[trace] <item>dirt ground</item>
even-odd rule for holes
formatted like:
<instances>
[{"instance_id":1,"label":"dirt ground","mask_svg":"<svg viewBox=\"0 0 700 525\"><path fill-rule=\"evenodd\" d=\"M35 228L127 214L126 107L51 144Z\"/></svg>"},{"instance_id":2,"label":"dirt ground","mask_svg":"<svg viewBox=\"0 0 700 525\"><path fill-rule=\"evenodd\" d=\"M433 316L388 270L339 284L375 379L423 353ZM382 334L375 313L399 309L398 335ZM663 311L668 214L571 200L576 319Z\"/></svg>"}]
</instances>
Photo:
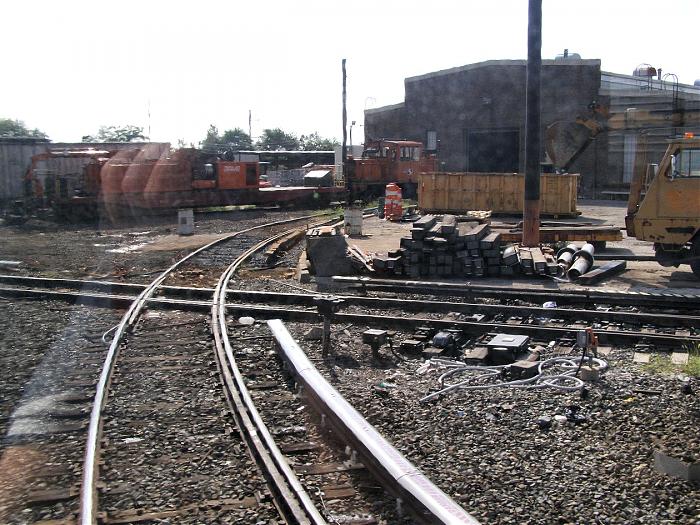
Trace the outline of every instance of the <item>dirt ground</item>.
<instances>
[{"instance_id":1,"label":"dirt ground","mask_svg":"<svg viewBox=\"0 0 700 525\"><path fill-rule=\"evenodd\" d=\"M287 218L284 212L247 210L201 214L195 216L195 234L191 236L177 236L177 216L159 217L119 226L58 224L46 221L32 220L21 226L0 225L0 273L86 279L125 280L136 282L149 282L154 276L185 254L230 232L244 228L255 221L261 221L266 213L270 220ZM653 261L645 262L628 262L626 272L600 283L597 288L641 291L670 288L679 293L698 293L700 283L687 266L666 269ZM399 248L399 238L407 233L411 223L392 223L375 218L365 219L363 236L349 238L349 243L356 245L366 253L390 251ZM626 203L611 201L579 201L582 216L565 222L603 224L624 228ZM530 278L504 279L471 277L473 282L547 288L556 287L580 287L574 284L556 282L548 278ZM610 242L603 253L652 255L652 244L625 237L621 242ZM491 225L508 228L519 221L520 217L494 217Z\"/></svg>"},{"instance_id":2,"label":"dirt ground","mask_svg":"<svg viewBox=\"0 0 700 525\"><path fill-rule=\"evenodd\" d=\"M148 282L178 259L197 248L225 235L268 220L279 220L313 213L298 211L293 213L246 210L200 214L195 214L195 234L190 236L177 236L177 215L148 218L135 223L118 225L61 224L33 219L20 226L0 225L0 274L30 275L57 278L91 279L139 282Z\"/></svg>"},{"instance_id":3,"label":"dirt ground","mask_svg":"<svg viewBox=\"0 0 700 525\"><path fill-rule=\"evenodd\" d=\"M609 278L592 288L637 291L655 290L669 288L680 293L698 293L700 289L700 279L694 276L689 266L685 265L675 268L665 268L654 261L628 261L626 271L619 275ZM349 244L355 245L366 253L384 253L398 249L400 236L410 235L411 223L392 223L373 217L363 221L363 236L355 236L348 239ZM579 201L578 208L582 213L578 218L561 220L565 222L585 223L625 228L626 203L611 201ZM549 278L520 276L512 279L469 277L470 281L486 284L511 284L515 287L523 286L549 288L582 288L579 284L557 282ZM599 253L607 255L623 254L654 255L653 244L627 237L623 229L623 240L618 242L608 242L606 248ZM492 228L510 228L522 218L497 216L492 218Z\"/></svg>"}]
</instances>

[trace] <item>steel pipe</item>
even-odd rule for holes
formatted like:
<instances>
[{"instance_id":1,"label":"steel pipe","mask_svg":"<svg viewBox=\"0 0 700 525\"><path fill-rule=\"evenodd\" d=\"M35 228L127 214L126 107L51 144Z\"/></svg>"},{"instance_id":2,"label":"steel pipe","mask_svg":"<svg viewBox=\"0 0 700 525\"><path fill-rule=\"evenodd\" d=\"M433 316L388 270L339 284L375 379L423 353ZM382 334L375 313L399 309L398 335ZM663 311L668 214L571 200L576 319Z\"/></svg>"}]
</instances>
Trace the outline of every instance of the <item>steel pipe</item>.
<instances>
[{"instance_id":1,"label":"steel pipe","mask_svg":"<svg viewBox=\"0 0 700 525\"><path fill-rule=\"evenodd\" d=\"M572 281L577 280L580 276L584 274L592 267L594 260L594 245L587 243L573 255L573 261L567 273L567 277Z\"/></svg>"}]
</instances>

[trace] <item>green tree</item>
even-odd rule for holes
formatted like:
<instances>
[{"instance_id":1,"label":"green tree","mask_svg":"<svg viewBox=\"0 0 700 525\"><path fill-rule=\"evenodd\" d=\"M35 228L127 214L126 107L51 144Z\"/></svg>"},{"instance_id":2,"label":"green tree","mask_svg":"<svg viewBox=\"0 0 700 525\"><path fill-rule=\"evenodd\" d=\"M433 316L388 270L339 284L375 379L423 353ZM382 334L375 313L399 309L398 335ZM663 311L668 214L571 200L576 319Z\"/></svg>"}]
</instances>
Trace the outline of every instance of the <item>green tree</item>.
<instances>
[{"instance_id":1,"label":"green tree","mask_svg":"<svg viewBox=\"0 0 700 525\"><path fill-rule=\"evenodd\" d=\"M299 138L294 134L285 132L279 128L275 128L273 129L264 129L260 139L256 142L256 147L261 150L271 151L288 150L298 150L302 147Z\"/></svg>"},{"instance_id":2,"label":"green tree","mask_svg":"<svg viewBox=\"0 0 700 525\"><path fill-rule=\"evenodd\" d=\"M254 147L251 138L243 129L237 127L226 131L220 134L217 127L211 123L204 140L200 142L201 147L214 146L226 146L238 150L250 150Z\"/></svg>"},{"instance_id":3,"label":"green tree","mask_svg":"<svg viewBox=\"0 0 700 525\"><path fill-rule=\"evenodd\" d=\"M235 149L240 150L249 150L254 149L250 135L240 128L237 127L230 130L226 130L221 136L221 143L231 146Z\"/></svg>"},{"instance_id":4,"label":"green tree","mask_svg":"<svg viewBox=\"0 0 700 525\"><path fill-rule=\"evenodd\" d=\"M0 136L5 137L21 137L44 138L48 138L45 133L35 128L33 130L26 127L25 123L21 120L5 118L0 118Z\"/></svg>"},{"instance_id":5,"label":"green tree","mask_svg":"<svg viewBox=\"0 0 700 525\"><path fill-rule=\"evenodd\" d=\"M338 140L334 138L325 138L320 136L316 131L308 135L301 135L300 139L301 149L307 151L333 151L335 146L340 144Z\"/></svg>"},{"instance_id":6,"label":"green tree","mask_svg":"<svg viewBox=\"0 0 700 525\"><path fill-rule=\"evenodd\" d=\"M132 125L126 125L122 126L101 126L96 135L87 135L82 137L82 142L131 142L137 140L148 140L148 137L143 134L143 127L140 127Z\"/></svg>"},{"instance_id":7,"label":"green tree","mask_svg":"<svg viewBox=\"0 0 700 525\"><path fill-rule=\"evenodd\" d=\"M210 124L205 137L200 143L201 147L209 146L213 146L219 144L221 140L221 138L219 134L218 129L214 124Z\"/></svg>"}]
</instances>

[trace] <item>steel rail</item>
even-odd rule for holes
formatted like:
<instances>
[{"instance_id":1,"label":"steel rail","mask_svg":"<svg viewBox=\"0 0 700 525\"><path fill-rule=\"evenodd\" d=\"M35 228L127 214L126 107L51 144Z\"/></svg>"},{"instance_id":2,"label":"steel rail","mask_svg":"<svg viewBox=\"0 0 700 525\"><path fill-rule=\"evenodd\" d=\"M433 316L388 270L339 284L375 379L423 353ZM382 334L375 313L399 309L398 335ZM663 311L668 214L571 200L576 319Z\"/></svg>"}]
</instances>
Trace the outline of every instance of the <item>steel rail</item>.
<instances>
[{"instance_id":1,"label":"steel rail","mask_svg":"<svg viewBox=\"0 0 700 525\"><path fill-rule=\"evenodd\" d=\"M392 309L422 312L455 312L468 314L483 313L492 315L531 316L542 318L566 319L613 322L618 323L652 324L658 326L700 328L700 316L690 315L580 309L550 308L496 304L466 303L446 301L412 300L351 295L336 295L345 301L341 307L354 306L378 309ZM121 290L125 293L139 293L148 285L108 282L34 278L8 276L0 276L0 281L30 285L41 284L50 287L82 288L112 292ZM311 294L241 290L227 290L227 296L245 301L306 306L314 306L313 297L318 294ZM208 288L198 288L163 286L158 291L168 296L210 299L215 290ZM13 289L0 288L0 291Z\"/></svg>"},{"instance_id":2,"label":"steel rail","mask_svg":"<svg viewBox=\"0 0 700 525\"><path fill-rule=\"evenodd\" d=\"M491 331L554 338L569 336L579 328L569 327L553 327L544 325L503 323L484 321L465 321L393 316L370 316L343 312L333 315L336 320L355 324L382 327L413 328L418 325L442 329L460 328L467 333L480 334ZM604 329L595 331L602 344L617 344L652 343L662 346L682 345L686 343L700 343L700 336L682 335ZM262 319L281 318L285 320L314 323L322 320L315 310L301 310L278 306L227 303L226 308L241 315L253 314ZM69 292L45 291L0 288L0 293L7 291L18 297L29 295L48 297L64 300L83 299L86 304L110 307L129 307L134 297ZM212 301L163 298L149 298L148 303L149 307L157 308L202 311L210 310Z\"/></svg>"},{"instance_id":3,"label":"steel rail","mask_svg":"<svg viewBox=\"0 0 700 525\"><path fill-rule=\"evenodd\" d=\"M215 340L216 353L223 375L230 404L242 435L249 444L249 449L256 454L257 458L264 468L278 495L275 500L282 515L286 517L288 522L301 524L326 525L326 521L319 512L277 445L259 413L246 386L245 381L237 365L229 337L226 319L226 296L228 283L238 269L249 256L286 234L286 232L261 242L248 250L234 261L221 276L215 289L213 303L211 307L211 325Z\"/></svg>"},{"instance_id":4,"label":"steel rail","mask_svg":"<svg viewBox=\"0 0 700 525\"><path fill-rule=\"evenodd\" d=\"M480 523L427 478L391 444L351 405L323 378L296 343L284 326L281 320L277 319L267 323L277 343L278 351L305 389L306 395L311 397L311 401L335 428L338 434L344 438L348 444L358 452L363 459L363 463L383 484L395 497L410 508L417 519L424 523L467 524Z\"/></svg>"},{"instance_id":5,"label":"steel rail","mask_svg":"<svg viewBox=\"0 0 700 525\"><path fill-rule=\"evenodd\" d=\"M632 304L665 307L669 307L669 301L673 301L672 308L688 308L696 310L700 307L700 294L684 294L667 291L651 292L584 290L570 290L535 288L531 287L523 288L466 283L411 281L362 277L333 276L332 280L335 285L346 285L356 289L428 295L456 295L460 296L504 298L531 301L536 298L540 301L555 300L562 303L595 303L628 305Z\"/></svg>"},{"instance_id":6,"label":"steel rail","mask_svg":"<svg viewBox=\"0 0 700 525\"><path fill-rule=\"evenodd\" d=\"M248 228L225 236L199 248L184 257L165 270L145 288L133 302L117 326L104 363L97 385L89 422L80 495L80 525L92 525L97 519L97 489L96 485L97 475L97 459L99 451L99 439L101 432L101 417L108 395L108 388L121 341L126 331L132 327L148 300L161 283L175 270L185 262L216 245L223 243L237 236L255 230L273 226L312 218L313 215L273 222Z\"/></svg>"}]
</instances>

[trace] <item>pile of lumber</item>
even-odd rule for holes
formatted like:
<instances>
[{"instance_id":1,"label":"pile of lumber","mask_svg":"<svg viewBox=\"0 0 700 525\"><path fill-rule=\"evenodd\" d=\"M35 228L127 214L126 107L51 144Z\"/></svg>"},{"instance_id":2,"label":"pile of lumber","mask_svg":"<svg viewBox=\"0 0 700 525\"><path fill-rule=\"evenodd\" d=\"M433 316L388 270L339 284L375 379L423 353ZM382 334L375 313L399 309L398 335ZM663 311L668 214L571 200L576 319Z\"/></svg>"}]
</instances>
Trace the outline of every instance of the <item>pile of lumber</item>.
<instances>
[{"instance_id":1,"label":"pile of lumber","mask_svg":"<svg viewBox=\"0 0 700 525\"><path fill-rule=\"evenodd\" d=\"M416 278L422 276L497 276L501 274L501 242L499 233L491 232L488 224L479 224L470 228L464 225L458 226L457 219L454 215L444 215L440 222L434 215L426 215L413 224L410 237L402 237L399 249L389 253L387 257L375 256L372 261L374 269L379 272Z\"/></svg>"},{"instance_id":2,"label":"pile of lumber","mask_svg":"<svg viewBox=\"0 0 700 525\"><path fill-rule=\"evenodd\" d=\"M513 243L506 246L502 243L501 233L491 231L489 224L479 224L471 226L458 223L455 215L444 215L440 222L434 215L427 215L412 224L411 237L401 237L400 248L384 256L376 255L372 258L372 267L376 272L391 275L406 276L411 278L426 277L507 276L526 275L557 275L558 268L554 251L550 248L540 247L527 248Z\"/></svg>"},{"instance_id":3,"label":"pile of lumber","mask_svg":"<svg viewBox=\"0 0 700 525\"><path fill-rule=\"evenodd\" d=\"M554 252L551 248L535 247L525 247L517 245L510 245L503 251L502 260L501 275L507 276L511 276L519 274L530 275L558 275L559 268L557 264Z\"/></svg>"}]
</instances>

